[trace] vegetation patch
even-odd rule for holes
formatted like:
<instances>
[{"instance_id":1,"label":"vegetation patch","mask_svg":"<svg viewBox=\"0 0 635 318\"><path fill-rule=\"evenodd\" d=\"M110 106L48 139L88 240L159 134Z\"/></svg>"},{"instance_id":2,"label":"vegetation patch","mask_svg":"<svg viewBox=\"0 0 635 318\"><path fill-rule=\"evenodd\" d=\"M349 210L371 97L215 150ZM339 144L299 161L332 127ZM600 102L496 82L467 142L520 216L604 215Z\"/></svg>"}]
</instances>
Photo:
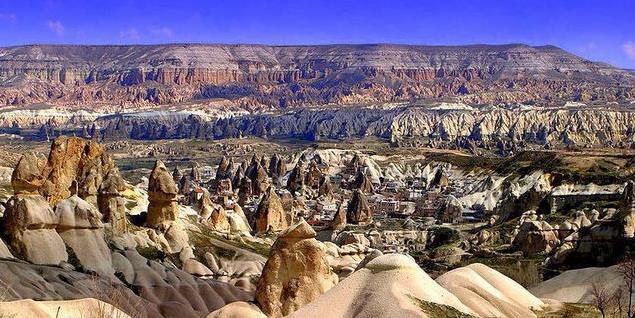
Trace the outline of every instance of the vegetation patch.
<instances>
[{"instance_id":1,"label":"vegetation patch","mask_svg":"<svg viewBox=\"0 0 635 318\"><path fill-rule=\"evenodd\" d=\"M481 263L490 267L498 271L504 275L512 279L524 287L528 288L542 282L543 270L539 264L541 263L542 259L538 256L534 258L527 258L519 259L510 255L510 257L483 257L471 258L458 264L458 267L462 267L474 263Z\"/></svg>"},{"instance_id":2,"label":"vegetation patch","mask_svg":"<svg viewBox=\"0 0 635 318\"><path fill-rule=\"evenodd\" d=\"M462 312L453 307L441 304L425 301L412 296L409 296L413 303L419 307L425 313L430 317L458 318L476 318L476 317Z\"/></svg>"},{"instance_id":3,"label":"vegetation patch","mask_svg":"<svg viewBox=\"0 0 635 318\"><path fill-rule=\"evenodd\" d=\"M591 305L585 304L578 304L564 303L561 309L554 311L550 311L546 310L538 311L539 310L534 311L538 318L597 318L601 317L600 312Z\"/></svg>"}]
</instances>

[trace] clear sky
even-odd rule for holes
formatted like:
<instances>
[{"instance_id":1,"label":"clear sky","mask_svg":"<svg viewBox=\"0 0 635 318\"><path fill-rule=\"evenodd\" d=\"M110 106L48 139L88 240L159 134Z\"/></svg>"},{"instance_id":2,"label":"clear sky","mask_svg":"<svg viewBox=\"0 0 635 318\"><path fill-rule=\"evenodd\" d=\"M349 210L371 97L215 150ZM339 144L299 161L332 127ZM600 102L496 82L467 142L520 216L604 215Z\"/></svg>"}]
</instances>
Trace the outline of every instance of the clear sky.
<instances>
[{"instance_id":1,"label":"clear sky","mask_svg":"<svg viewBox=\"0 0 635 318\"><path fill-rule=\"evenodd\" d=\"M240 0L176 1L40 0L0 0L0 46L40 43L101 44L168 43L186 42L215 43L308 44L346 43L395 43L437 45L488 43L524 43L532 45L552 44L589 59L607 62L620 67L635 69L635 0L612 1L556 0L529 1L511 0L492 1L488 0L457 1L453 0L430 1L316 0L264 0L260 1Z\"/></svg>"}]
</instances>

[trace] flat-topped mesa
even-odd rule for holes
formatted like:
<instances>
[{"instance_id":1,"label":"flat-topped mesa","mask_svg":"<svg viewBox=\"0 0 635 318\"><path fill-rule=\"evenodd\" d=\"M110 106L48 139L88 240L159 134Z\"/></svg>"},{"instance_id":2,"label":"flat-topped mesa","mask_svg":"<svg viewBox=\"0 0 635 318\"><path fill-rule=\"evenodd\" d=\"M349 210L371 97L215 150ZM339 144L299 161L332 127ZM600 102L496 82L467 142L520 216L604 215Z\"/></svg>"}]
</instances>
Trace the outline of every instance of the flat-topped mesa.
<instances>
[{"instance_id":1,"label":"flat-topped mesa","mask_svg":"<svg viewBox=\"0 0 635 318\"><path fill-rule=\"evenodd\" d=\"M363 192L359 190L355 190L351 199L348 205L347 212L347 223L356 224L367 224L372 222L372 212L366 197Z\"/></svg>"},{"instance_id":2,"label":"flat-topped mesa","mask_svg":"<svg viewBox=\"0 0 635 318\"><path fill-rule=\"evenodd\" d=\"M312 301L331 288L338 282L337 276L332 272L320 243L315 239L316 233L307 222L303 220L280 233L272 248L257 285L256 300L265 314L270 317L281 317L286 316Z\"/></svg>"},{"instance_id":3,"label":"flat-topped mesa","mask_svg":"<svg viewBox=\"0 0 635 318\"><path fill-rule=\"evenodd\" d=\"M148 186L148 192L149 202L146 223L149 227L156 228L167 228L169 223L176 220L178 211L177 202L178 189L175 183L163 162L159 160L157 160L150 175Z\"/></svg>"},{"instance_id":4,"label":"flat-topped mesa","mask_svg":"<svg viewBox=\"0 0 635 318\"><path fill-rule=\"evenodd\" d=\"M278 232L284 230L288 227L288 224L285 210L283 208L281 199L275 191L275 187L271 186L266 190L263 196L254 215L253 226L257 234L263 234L273 232Z\"/></svg>"},{"instance_id":5,"label":"flat-topped mesa","mask_svg":"<svg viewBox=\"0 0 635 318\"><path fill-rule=\"evenodd\" d=\"M247 102L254 106L285 107L310 104L355 103L446 97L455 97L480 103L523 102L527 101L548 102L555 99L623 101L633 96L634 76L629 72L605 64L588 61L553 46L529 46L520 44L451 46L419 46L386 44L285 46L237 45L172 44L174 45L84 46L37 45L0 48L0 84L0 104L64 104L112 101L116 104L129 105L163 104L182 102L204 98L223 98L237 104ZM260 135L267 135L267 130L260 127ZM326 80L333 85L317 85Z\"/></svg>"}]
</instances>

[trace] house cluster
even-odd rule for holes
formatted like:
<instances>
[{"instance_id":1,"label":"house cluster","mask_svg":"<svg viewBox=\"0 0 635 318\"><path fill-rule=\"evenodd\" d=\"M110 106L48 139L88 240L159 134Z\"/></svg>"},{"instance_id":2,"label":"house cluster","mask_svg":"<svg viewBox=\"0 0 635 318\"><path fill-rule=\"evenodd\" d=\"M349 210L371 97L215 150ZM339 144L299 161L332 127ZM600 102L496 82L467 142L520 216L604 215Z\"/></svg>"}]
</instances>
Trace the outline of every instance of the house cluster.
<instances>
[{"instance_id":1,"label":"house cluster","mask_svg":"<svg viewBox=\"0 0 635 318\"><path fill-rule=\"evenodd\" d=\"M282 207L292 219L303 218L315 226L329 226L340 210L355 214L371 216L360 224L377 219L392 219L415 220L417 224L448 223L459 223L467 220L474 219L456 198L464 191L463 178L451 178L451 171L448 167L440 166L433 168L431 172L415 177L410 176L398 180L378 178L365 161L359 155L355 155L347 164L334 170L317 155L307 158L303 155L294 160L295 166L289 172L287 162L276 154L270 158L259 157L254 155L251 160L235 164L232 159L223 158L214 176L211 171L194 166L185 175L176 167L172 175L179 185L184 204L195 205L207 193L209 200L226 209L234 209L238 204L248 217L255 214L263 195L270 187L280 200ZM395 246L409 246L396 241ZM209 182L201 182L205 178Z\"/></svg>"}]
</instances>

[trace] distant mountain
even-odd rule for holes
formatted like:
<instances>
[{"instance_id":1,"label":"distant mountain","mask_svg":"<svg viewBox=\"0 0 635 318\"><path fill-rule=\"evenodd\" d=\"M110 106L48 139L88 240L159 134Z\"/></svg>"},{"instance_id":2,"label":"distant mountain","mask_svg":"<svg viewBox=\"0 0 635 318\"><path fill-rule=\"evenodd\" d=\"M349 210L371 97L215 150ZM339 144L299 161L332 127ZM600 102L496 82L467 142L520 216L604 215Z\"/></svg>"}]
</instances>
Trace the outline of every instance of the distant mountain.
<instances>
[{"instance_id":1,"label":"distant mountain","mask_svg":"<svg viewBox=\"0 0 635 318\"><path fill-rule=\"evenodd\" d=\"M21 105L28 104L130 106L187 102L195 100L220 100L230 105L254 108L262 107L275 108L327 104L344 104L454 98L470 103L518 103L555 104L570 100L586 102L623 102L635 99L635 73L602 63L591 62L553 46L529 46L520 44L453 46L418 46L383 44L290 46L171 44L163 45L101 46L35 45L0 48L0 105Z\"/></svg>"}]
</instances>

